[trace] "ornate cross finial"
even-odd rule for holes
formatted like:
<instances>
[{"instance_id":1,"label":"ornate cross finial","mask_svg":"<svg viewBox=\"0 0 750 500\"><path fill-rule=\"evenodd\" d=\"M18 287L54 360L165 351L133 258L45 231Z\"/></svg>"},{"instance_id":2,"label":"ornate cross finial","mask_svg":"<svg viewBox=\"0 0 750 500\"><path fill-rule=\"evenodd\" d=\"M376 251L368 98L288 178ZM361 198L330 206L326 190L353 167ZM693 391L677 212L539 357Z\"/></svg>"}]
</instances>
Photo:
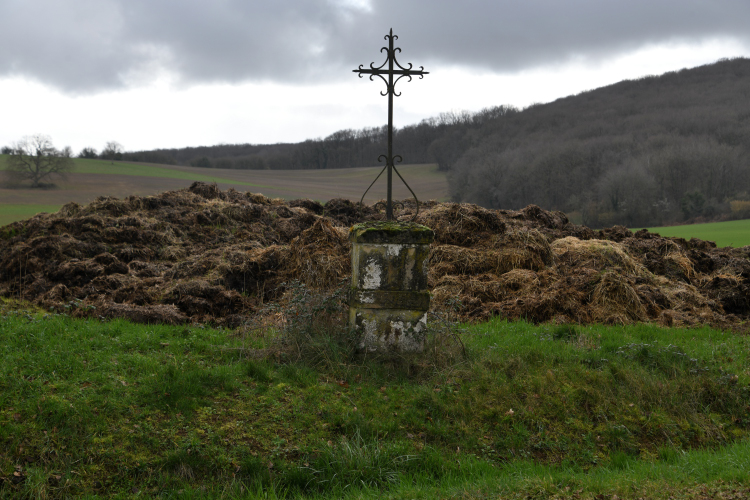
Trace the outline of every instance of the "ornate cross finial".
<instances>
[{"instance_id":1,"label":"ornate cross finial","mask_svg":"<svg viewBox=\"0 0 750 500\"><path fill-rule=\"evenodd\" d=\"M377 75L386 83L386 90L380 94L388 97L388 148L387 155L378 156L378 161L385 160L386 165L367 189L360 202L362 203L366 194L383 172L387 170L387 189L386 216L388 220L393 220L392 183L392 171L395 171L414 197L417 204L417 213L419 209L419 202L413 191L396 169L394 163L395 159L400 163L404 159L399 155L393 155L392 150L393 124L393 97L401 95L395 91L395 85L401 78L408 77L411 82L413 75L422 78L427 73L422 66L417 70L412 69L412 64L408 62L408 68L401 65L396 58L396 52L402 52L399 47L394 48L394 40L398 38L392 30L383 38L389 40L389 47L381 47L381 52L386 51L387 57L384 63L377 67L374 62L370 64L370 68L366 69L361 65L353 71L359 74L360 79L364 74L370 75L370 81Z\"/></svg>"}]
</instances>

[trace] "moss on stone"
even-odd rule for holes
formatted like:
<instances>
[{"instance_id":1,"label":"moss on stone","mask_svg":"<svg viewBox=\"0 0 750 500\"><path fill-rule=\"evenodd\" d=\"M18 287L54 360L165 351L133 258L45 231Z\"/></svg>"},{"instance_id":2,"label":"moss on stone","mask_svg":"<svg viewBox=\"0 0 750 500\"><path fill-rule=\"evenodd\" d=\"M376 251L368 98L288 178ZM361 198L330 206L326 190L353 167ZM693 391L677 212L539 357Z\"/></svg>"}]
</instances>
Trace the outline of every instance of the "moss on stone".
<instances>
[{"instance_id":1,"label":"moss on stone","mask_svg":"<svg viewBox=\"0 0 750 500\"><path fill-rule=\"evenodd\" d=\"M357 224L351 227L349 231L349 240L353 242L364 243L384 243L407 244L430 244L434 239L434 232L428 227L418 224L410 222L388 221L372 221Z\"/></svg>"}]
</instances>

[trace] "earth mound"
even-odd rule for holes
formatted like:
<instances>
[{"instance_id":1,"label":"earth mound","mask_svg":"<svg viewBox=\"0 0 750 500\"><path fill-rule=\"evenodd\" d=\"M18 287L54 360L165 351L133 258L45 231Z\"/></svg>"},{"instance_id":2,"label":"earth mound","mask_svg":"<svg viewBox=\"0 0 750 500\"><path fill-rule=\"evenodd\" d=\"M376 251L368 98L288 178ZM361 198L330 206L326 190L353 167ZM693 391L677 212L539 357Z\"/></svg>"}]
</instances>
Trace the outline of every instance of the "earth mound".
<instances>
[{"instance_id":1,"label":"earth mound","mask_svg":"<svg viewBox=\"0 0 750 500\"><path fill-rule=\"evenodd\" d=\"M345 199L333 199L324 204L309 200L285 201L195 182L190 188L147 197L99 198L85 207L72 202L53 214L44 214L0 228L0 296L20 298L44 307L81 316L122 317L141 322L187 323L196 322L236 327L269 303L283 305L288 284L296 280L315 290L331 291L345 282L350 273L348 228L357 221L385 219L385 215L369 205L361 208ZM510 319L525 318L534 322L623 324L647 321L669 326L710 325L721 328L745 329L750 315L750 248L717 248L712 242L662 237L644 230L634 233L620 226L597 231L570 223L562 212L549 212L533 205L519 211L486 209L470 204L428 202L421 204L415 221L435 229L436 237L431 249L429 283L433 296L433 308L461 320L482 320L497 314ZM415 204L407 200L398 217L411 220L415 212Z\"/></svg>"}]
</instances>

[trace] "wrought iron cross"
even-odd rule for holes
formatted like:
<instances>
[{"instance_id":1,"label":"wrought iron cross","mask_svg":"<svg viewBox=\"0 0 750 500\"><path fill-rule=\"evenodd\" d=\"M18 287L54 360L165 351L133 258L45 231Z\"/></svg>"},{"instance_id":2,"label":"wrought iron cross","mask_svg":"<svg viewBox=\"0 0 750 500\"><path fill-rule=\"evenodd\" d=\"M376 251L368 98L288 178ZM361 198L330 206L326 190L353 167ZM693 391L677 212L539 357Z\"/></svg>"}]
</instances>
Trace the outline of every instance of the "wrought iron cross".
<instances>
[{"instance_id":1,"label":"wrought iron cross","mask_svg":"<svg viewBox=\"0 0 750 500\"><path fill-rule=\"evenodd\" d=\"M399 155L394 156L392 149L393 127L393 97L402 95L395 92L395 85L401 78L408 77L410 82L413 76L420 76L420 80L427 73L421 65L419 70L412 70L412 64L408 62L408 68L401 65L396 58L396 52L402 52L399 47L394 48L394 40L398 38L391 30L389 34L383 38L389 40L389 47L381 47L381 52L386 51L387 55L386 61L378 67L374 66L374 62L370 64L370 68L366 69L361 65L353 71L359 74L360 79L365 74L369 74L372 81L376 75L386 83L386 91L380 94L388 97L388 124L387 133L388 145L387 155L378 156L378 161L385 159L386 165L367 189L361 200L361 204L366 194L386 169L387 171L387 190L386 213L387 220L393 220L392 183L392 171L395 171L414 197L417 204L417 212L419 203L413 191L396 169L394 161L402 162L403 158Z\"/></svg>"}]
</instances>

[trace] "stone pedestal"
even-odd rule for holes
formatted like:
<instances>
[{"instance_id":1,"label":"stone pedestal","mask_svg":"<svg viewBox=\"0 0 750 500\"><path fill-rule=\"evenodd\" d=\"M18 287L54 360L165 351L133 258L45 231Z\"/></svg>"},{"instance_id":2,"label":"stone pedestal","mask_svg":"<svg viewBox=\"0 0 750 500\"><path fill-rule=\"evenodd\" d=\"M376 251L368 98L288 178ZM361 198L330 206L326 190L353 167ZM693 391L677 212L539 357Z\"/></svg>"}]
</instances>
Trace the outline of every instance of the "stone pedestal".
<instances>
[{"instance_id":1,"label":"stone pedestal","mask_svg":"<svg viewBox=\"0 0 750 500\"><path fill-rule=\"evenodd\" d=\"M429 245L434 238L433 230L421 225L391 221L359 223L350 229L349 238L352 243L352 286L350 294L350 325L361 337L360 348L372 351L395 350L405 352L417 352L423 350L426 325L426 314L429 308L430 296L427 285Z\"/></svg>"}]
</instances>

